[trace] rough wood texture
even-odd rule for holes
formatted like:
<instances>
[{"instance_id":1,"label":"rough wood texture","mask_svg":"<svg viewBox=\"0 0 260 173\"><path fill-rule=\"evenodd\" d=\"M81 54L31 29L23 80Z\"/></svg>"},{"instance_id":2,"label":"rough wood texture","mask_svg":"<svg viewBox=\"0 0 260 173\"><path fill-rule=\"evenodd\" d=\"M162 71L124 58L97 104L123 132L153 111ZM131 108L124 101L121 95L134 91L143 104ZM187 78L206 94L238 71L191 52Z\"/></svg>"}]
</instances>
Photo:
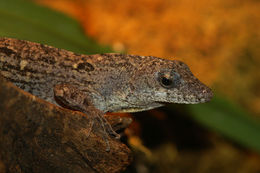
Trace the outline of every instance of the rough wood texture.
<instances>
[{"instance_id":1,"label":"rough wood texture","mask_svg":"<svg viewBox=\"0 0 260 173\"><path fill-rule=\"evenodd\" d=\"M72 111L50 104L31 95L19 89L10 83L5 82L0 75L0 152L2 161L7 172L64 172L76 173L87 172L119 172L125 169L130 163L132 159L131 152L128 147L117 140L109 138L111 148L110 152L106 152L106 144L99 134L101 132L94 126L88 138L89 120L87 116L79 112ZM127 127L131 123L131 119L117 116L110 116L108 119L112 126L118 129Z\"/></svg>"}]
</instances>

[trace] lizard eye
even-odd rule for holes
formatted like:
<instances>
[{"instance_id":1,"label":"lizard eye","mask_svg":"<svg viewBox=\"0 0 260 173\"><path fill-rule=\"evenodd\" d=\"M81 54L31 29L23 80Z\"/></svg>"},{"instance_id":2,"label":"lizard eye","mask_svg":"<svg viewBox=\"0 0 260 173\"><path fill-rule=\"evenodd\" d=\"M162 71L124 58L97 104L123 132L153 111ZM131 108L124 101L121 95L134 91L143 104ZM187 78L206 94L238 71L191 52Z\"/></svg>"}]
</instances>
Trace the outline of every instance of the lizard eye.
<instances>
[{"instance_id":1,"label":"lizard eye","mask_svg":"<svg viewBox=\"0 0 260 173\"><path fill-rule=\"evenodd\" d=\"M178 74L174 72L170 73L171 72L164 72L166 73L160 72L158 75L158 80L161 86L168 89L171 88L176 87L178 84L180 80L180 78Z\"/></svg>"}]
</instances>

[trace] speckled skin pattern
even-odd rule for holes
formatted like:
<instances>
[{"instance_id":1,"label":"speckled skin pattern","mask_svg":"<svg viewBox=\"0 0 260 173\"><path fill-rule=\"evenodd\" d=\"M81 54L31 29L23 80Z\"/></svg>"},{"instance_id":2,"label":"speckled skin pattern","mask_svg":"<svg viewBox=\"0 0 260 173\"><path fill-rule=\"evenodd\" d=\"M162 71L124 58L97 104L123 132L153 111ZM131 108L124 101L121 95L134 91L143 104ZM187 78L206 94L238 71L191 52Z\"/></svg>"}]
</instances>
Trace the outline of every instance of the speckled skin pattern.
<instances>
[{"instance_id":1,"label":"speckled skin pattern","mask_svg":"<svg viewBox=\"0 0 260 173\"><path fill-rule=\"evenodd\" d=\"M0 38L0 74L13 83L22 89L45 100L56 104L53 91L54 86L58 84L68 84L78 89L88 97L94 106L98 109L104 112L132 112L146 110L162 106L166 103L184 103L188 104L201 103L209 101L213 95L211 90L197 79L191 72L186 64L180 61L163 59L151 56L145 56L118 54L111 53L107 54L83 55L41 44L8 38Z\"/></svg>"}]
</instances>

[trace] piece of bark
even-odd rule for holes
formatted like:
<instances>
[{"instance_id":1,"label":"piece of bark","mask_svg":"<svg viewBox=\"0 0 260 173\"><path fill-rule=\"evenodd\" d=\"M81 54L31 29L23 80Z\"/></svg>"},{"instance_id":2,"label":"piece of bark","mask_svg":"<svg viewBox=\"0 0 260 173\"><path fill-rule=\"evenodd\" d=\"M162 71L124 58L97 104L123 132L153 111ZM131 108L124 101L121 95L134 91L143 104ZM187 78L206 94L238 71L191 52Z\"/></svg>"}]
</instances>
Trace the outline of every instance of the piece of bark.
<instances>
[{"instance_id":1,"label":"piece of bark","mask_svg":"<svg viewBox=\"0 0 260 173\"><path fill-rule=\"evenodd\" d=\"M3 80L0 75L0 153L1 159L7 172L35 172L39 173L44 172L60 172L64 173L68 172L72 173L91 172L119 172L123 170L129 165L132 160L132 155L130 149L118 140L109 137L110 151L106 152L106 144L100 135L101 131L94 126L88 138L87 136L90 125L88 116L81 113L56 106L33 96L16 87L12 84ZM107 119L116 130L127 127L131 123L131 119L125 117L115 116L111 116Z\"/></svg>"}]
</instances>

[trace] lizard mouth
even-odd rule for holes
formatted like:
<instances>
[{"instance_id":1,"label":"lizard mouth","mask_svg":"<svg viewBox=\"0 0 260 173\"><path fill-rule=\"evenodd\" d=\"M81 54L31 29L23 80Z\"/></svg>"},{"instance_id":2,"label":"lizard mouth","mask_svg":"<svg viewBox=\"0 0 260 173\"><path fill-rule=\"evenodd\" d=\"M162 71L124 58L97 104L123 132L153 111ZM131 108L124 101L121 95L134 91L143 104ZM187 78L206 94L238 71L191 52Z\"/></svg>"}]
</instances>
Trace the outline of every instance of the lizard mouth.
<instances>
[{"instance_id":1,"label":"lizard mouth","mask_svg":"<svg viewBox=\"0 0 260 173\"><path fill-rule=\"evenodd\" d=\"M149 110L160 107L164 106L166 103L167 102L163 103L165 102L153 102L155 103L140 106L139 104L139 106L135 106L128 108L124 108L118 111L120 113L125 113L129 112L127 113L136 112L140 112Z\"/></svg>"}]
</instances>

